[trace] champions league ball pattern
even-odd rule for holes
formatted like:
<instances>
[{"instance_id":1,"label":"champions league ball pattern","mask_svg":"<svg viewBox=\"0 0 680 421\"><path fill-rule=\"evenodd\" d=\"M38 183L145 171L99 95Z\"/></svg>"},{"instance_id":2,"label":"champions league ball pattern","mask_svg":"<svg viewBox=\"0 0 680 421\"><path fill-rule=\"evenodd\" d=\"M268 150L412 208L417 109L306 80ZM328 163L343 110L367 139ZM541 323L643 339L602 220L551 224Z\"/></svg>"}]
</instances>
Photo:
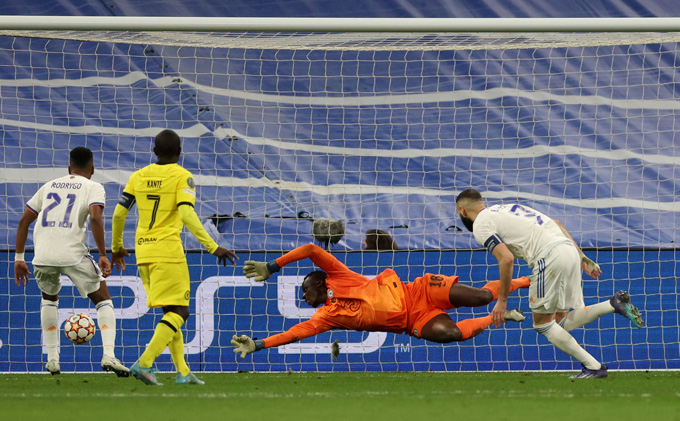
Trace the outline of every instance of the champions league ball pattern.
<instances>
[{"instance_id":1,"label":"champions league ball pattern","mask_svg":"<svg viewBox=\"0 0 680 421\"><path fill-rule=\"evenodd\" d=\"M86 314L74 314L65 321L64 328L64 333L69 340L75 344L83 344L89 342L94 336L96 330L94 320Z\"/></svg>"}]
</instances>

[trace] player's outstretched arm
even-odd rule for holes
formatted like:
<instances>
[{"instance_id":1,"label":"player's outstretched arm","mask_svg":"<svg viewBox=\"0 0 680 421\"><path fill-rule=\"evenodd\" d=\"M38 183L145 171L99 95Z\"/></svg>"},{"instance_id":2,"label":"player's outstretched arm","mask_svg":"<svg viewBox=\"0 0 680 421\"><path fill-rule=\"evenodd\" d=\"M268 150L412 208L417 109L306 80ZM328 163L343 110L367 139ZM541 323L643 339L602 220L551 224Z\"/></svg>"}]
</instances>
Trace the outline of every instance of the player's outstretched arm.
<instances>
[{"instance_id":1,"label":"player's outstretched arm","mask_svg":"<svg viewBox=\"0 0 680 421\"><path fill-rule=\"evenodd\" d=\"M226 266L226 262L227 258L235 267L235 260L239 259L234 253L218 245L207 232L201 223L192 205L187 203L183 203L178 208L179 216L183 223L202 245L203 244L210 253L218 257L218 262Z\"/></svg>"},{"instance_id":2,"label":"player's outstretched arm","mask_svg":"<svg viewBox=\"0 0 680 421\"><path fill-rule=\"evenodd\" d=\"M558 226L567 238L569 238L574 244L578 251L579 255L581 259L581 264L583 271L593 278L598 278L602 273L602 272L598 264L591 259L586 256L562 223L557 220L553 220Z\"/></svg>"},{"instance_id":3,"label":"player's outstretched arm","mask_svg":"<svg viewBox=\"0 0 680 421\"><path fill-rule=\"evenodd\" d=\"M254 278L254 281L258 282L262 282L268 279L272 275L268 267L270 263L249 260L245 261L243 269L244 275L248 278ZM278 265L275 271L278 271Z\"/></svg>"},{"instance_id":4,"label":"player's outstretched arm","mask_svg":"<svg viewBox=\"0 0 680 421\"><path fill-rule=\"evenodd\" d=\"M300 246L278 258L269 262L245 261L244 272L245 276L259 282L266 280L274 273L279 272L281 268L293 262L302 260L308 258L323 270L330 275L334 272L349 271L346 266L329 253L314 244L308 244Z\"/></svg>"},{"instance_id":5,"label":"player's outstretched arm","mask_svg":"<svg viewBox=\"0 0 680 421\"><path fill-rule=\"evenodd\" d=\"M25 286L29 281L29 276L30 272L24 258L25 246L30 225L36 220L37 216L34 212L26 209L23 214L18 224L17 231L15 249L15 263L14 268L15 282L17 286Z\"/></svg>"},{"instance_id":6,"label":"player's outstretched arm","mask_svg":"<svg viewBox=\"0 0 680 421\"><path fill-rule=\"evenodd\" d=\"M276 347L301 340L332 329L338 327L327 321L312 317L314 318L300 323L292 327L286 332L271 336L262 340L254 340L245 335L238 336L234 335L230 343L235 347L234 353L240 353L242 358L249 354L260 350L264 348Z\"/></svg>"},{"instance_id":7,"label":"player's outstretched arm","mask_svg":"<svg viewBox=\"0 0 680 421\"><path fill-rule=\"evenodd\" d=\"M123 233L125 222L129 208L119 203L116 206L112 220L112 265L122 272L126 268L125 257L129 257L129 254L123 246ZM130 205L135 202L133 197L129 199Z\"/></svg>"},{"instance_id":8,"label":"player's outstretched arm","mask_svg":"<svg viewBox=\"0 0 680 421\"><path fill-rule=\"evenodd\" d=\"M240 355L242 359L247 355L252 353L258 351L263 348L263 344L261 340L254 340L246 335L242 335L240 336L234 335L230 343L235 347L233 352Z\"/></svg>"}]
</instances>

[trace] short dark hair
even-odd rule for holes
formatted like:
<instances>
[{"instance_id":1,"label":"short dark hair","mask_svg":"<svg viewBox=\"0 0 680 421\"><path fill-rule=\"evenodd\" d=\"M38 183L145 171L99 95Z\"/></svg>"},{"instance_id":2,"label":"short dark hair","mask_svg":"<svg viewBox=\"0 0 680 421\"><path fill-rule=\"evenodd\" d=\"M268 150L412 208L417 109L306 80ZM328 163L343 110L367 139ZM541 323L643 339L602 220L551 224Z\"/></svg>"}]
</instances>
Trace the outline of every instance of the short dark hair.
<instances>
[{"instance_id":1,"label":"short dark hair","mask_svg":"<svg viewBox=\"0 0 680 421\"><path fill-rule=\"evenodd\" d=\"M159 157L170 157L179 156L181 149L181 143L179 135L171 129L165 129L156 135L155 142L154 153Z\"/></svg>"},{"instance_id":2,"label":"short dark hair","mask_svg":"<svg viewBox=\"0 0 680 421\"><path fill-rule=\"evenodd\" d=\"M319 286L325 285L325 282L327 278L327 273L321 270L316 270L311 272L305 276L304 281L307 281L307 279L310 279L310 282L313 282Z\"/></svg>"},{"instance_id":3,"label":"short dark hair","mask_svg":"<svg viewBox=\"0 0 680 421\"><path fill-rule=\"evenodd\" d=\"M393 239L390 234L385 231L378 229L370 229L366 231L365 243L366 241L366 250L397 250L399 249L397 245Z\"/></svg>"},{"instance_id":4,"label":"short dark hair","mask_svg":"<svg viewBox=\"0 0 680 421\"><path fill-rule=\"evenodd\" d=\"M76 168L80 169L84 169L93 163L93 154L91 150L85 147L80 146L75 148L70 151L70 158L69 165Z\"/></svg>"},{"instance_id":5,"label":"short dark hair","mask_svg":"<svg viewBox=\"0 0 680 421\"><path fill-rule=\"evenodd\" d=\"M462 192L457 196L456 203L457 203L461 200L465 199L469 199L475 202L483 200L480 192L474 189L467 189Z\"/></svg>"}]
</instances>

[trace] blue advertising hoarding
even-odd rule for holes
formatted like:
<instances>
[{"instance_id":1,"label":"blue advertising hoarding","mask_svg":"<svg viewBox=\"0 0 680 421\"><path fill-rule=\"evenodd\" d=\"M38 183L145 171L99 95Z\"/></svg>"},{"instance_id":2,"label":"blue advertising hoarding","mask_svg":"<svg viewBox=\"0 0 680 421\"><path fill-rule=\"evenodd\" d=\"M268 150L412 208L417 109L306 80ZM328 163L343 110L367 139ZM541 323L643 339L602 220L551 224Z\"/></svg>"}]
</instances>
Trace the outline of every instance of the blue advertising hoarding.
<instances>
[{"instance_id":1,"label":"blue advertising hoarding","mask_svg":"<svg viewBox=\"0 0 680 421\"><path fill-rule=\"evenodd\" d=\"M389 371L560 370L574 370L577 364L533 331L526 289L511 294L509 307L519 307L528 317L523 323L508 323L500 328L491 327L471 341L444 345L429 343L404 334L334 331L279 348L264 350L241 359L235 355L229 342L235 333L262 338L282 332L311 315L315 311L301 300L300 281L312 268L312 263L307 260L290 265L264 283L251 282L242 275L242 262L249 259L268 260L278 257L280 253L239 253L238 267L218 267L212 254L191 252L187 255L192 281L191 317L187 323L185 338L188 362L194 371ZM587 305L602 301L620 289L628 290L647 323L643 329L634 329L628 320L615 314L605 316L585 327L572 332L577 341L596 357L615 369L680 369L680 342L677 251L589 251L602 266L604 273L600 280L584 279L584 294ZM0 265L7 287L0 297L0 372L42 371L46 356L41 345L40 316L40 295L34 281L24 289L14 285L10 252L0 254ZM393 253L351 252L333 252L352 269L371 277L388 267L394 268L404 282L428 272L459 275L464 284L480 287L498 275L493 257L480 251L401 251ZM146 308L144 291L133 264L121 275L112 276L108 282L118 318L116 353L125 364L130 365L139 357L150 339L161 312ZM61 338L61 366L64 371L98 371L101 357L101 342L97 334L91 344L76 346ZM94 307L65 282L59 301L60 324L73 312L86 312L96 318ZM449 312L454 320L487 315L493 305L473 309L461 308ZM163 354L156 363L160 370L174 371L169 354ZM341 353L337 360L330 359L331 342L340 341ZM520 266L518 275L529 274L526 266Z\"/></svg>"}]
</instances>

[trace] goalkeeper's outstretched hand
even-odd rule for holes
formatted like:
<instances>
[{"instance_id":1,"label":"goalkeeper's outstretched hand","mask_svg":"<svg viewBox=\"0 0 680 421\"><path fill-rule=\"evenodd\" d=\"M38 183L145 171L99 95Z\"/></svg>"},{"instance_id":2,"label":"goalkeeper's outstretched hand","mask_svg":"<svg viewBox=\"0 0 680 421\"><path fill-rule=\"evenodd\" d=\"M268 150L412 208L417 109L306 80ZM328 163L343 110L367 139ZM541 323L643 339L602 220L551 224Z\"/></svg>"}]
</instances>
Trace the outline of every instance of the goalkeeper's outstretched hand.
<instances>
[{"instance_id":1,"label":"goalkeeper's outstretched hand","mask_svg":"<svg viewBox=\"0 0 680 421\"><path fill-rule=\"evenodd\" d=\"M583 271L587 273L593 278L598 278L602 273L599 265L591 259L586 256L585 254L581 253L580 258L581 256L582 267Z\"/></svg>"},{"instance_id":2,"label":"goalkeeper's outstretched hand","mask_svg":"<svg viewBox=\"0 0 680 421\"><path fill-rule=\"evenodd\" d=\"M267 262L249 261L251 260L245 262L243 267L244 275L248 278L253 278L254 276L254 281L258 282L262 282L269 278L271 274L270 273L267 267Z\"/></svg>"},{"instance_id":3,"label":"goalkeeper's outstretched hand","mask_svg":"<svg viewBox=\"0 0 680 421\"><path fill-rule=\"evenodd\" d=\"M240 336L234 335L230 343L236 348L232 351L237 354L240 353L242 360L247 355L256 351L256 347L255 342L251 338L246 335L242 335Z\"/></svg>"}]
</instances>

